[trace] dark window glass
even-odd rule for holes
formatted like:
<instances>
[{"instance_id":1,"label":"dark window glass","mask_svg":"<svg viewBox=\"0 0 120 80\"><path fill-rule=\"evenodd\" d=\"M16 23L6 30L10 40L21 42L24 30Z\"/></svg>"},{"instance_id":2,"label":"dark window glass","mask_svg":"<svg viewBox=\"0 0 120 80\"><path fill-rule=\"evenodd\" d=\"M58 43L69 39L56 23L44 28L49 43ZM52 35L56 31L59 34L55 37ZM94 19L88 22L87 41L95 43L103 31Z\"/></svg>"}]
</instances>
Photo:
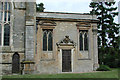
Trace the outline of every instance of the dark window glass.
<instances>
[{"instance_id":1,"label":"dark window glass","mask_svg":"<svg viewBox=\"0 0 120 80\"><path fill-rule=\"evenodd\" d=\"M44 31L43 36L43 51L47 51L47 33L48 32Z\"/></svg>"},{"instance_id":2,"label":"dark window glass","mask_svg":"<svg viewBox=\"0 0 120 80\"><path fill-rule=\"evenodd\" d=\"M8 9L10 12L10 3L8 3Z\"/></svg>"},{"instance_id":3,"label":"dark window glass","mask_svg":"<svg viewBox=\"0 0 120 80\"><path fill-rule=\"evenodd\" d=\"M6 10L4 16L4 21L6 21L7 14Z\"/></svg>"},{"instance_id":4,"label":"dark window glass","mask_svg":"<svg viewBox=\"0 0 120 80\"><path fill-rule=\"evenodd\" d=\"M7 8L7 2L5 2L5 8L4 8L6 12Z\"/></svg>"},{"instance_id":5,"label":"dark window glass","mask_svg":"<svg viewBox=\"0 0 120 80\"><path fill-rule=\"evenodd\" d=\"M84 49L87 50L88 50L88 40L87 33L85 33L84 36Z\"/></svg>"},{"instance_id":6,"label":"dark window glass","mask_svg":"<svg viewBox=\"0 0 120 80\"><path fill-rule=\"evenodd\" d=\"M79 38L80 50L81 52L83 49L83 40L82 33L80 33Z\"/></svg>"},{"instance_id":7,"label":"dark window glass","mask_svg":"<svg viewBox=\"0 0 120 80\"><path fill-rule=\"evenodd\" d=\"M8 21L10 21L10 12L8 12Z\"/></svg>"},{"instance_id":8,"label":"dark window glass","mask_svg":"<svg viewBox=\"0 0 120 80\"><path fill-rule=\"evenodd\" d=\"M48 51L52 51L52 32L49 32L48 39Z\"/></svg>"},{"instance_id":9,"label":"dark window glass","mask_svg":"<svg viewBox=\"0 0 120 80\"><path fill-rule=\"evenodd\" d=\"M9 46L10 34L10 26L8 24L4 26L4 44L5 46Z\"/></svg>"},{"instance_id":10,"label":"dark window glass","mask_svg":"<svg viewBox=\"0 0 120 80\"><path fill-rule=\"evenodd\" d=\"M0 20L2 20L2 18L3 12L0 12Z\"/></svg>"},{"instance_id":11,"label":"dark window glass","mask_svg":"<svg viewBox=\"0 0 120 80\"><path fill-rule=\"evenodd\" d=\"M1 7L2 9L3 11L3 1Z\"/></svg>"},{"instance_id":12,"label":"dark window glass","mask_svg":"<svg viewBox=\"0 0 120 80\"><path fill-rule=\"evenodd\" d=\"M1 44L1 32L2 34L1 30L2 32L2 27L0 23L0 46Z\"/></svg>"}]
</instances>

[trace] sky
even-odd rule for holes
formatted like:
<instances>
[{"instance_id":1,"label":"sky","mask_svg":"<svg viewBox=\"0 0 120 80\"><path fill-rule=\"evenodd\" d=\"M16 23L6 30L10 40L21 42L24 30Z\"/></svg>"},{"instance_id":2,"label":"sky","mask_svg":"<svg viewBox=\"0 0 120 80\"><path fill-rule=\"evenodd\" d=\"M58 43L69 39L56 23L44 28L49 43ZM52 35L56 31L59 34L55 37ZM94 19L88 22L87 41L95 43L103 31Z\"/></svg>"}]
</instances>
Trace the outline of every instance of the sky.
<instances>
[{"instance_id":1,"label":"sky","mask_svg":"<svg viewBox=\"0 0 120 80\"><path fill-rule=\"evenodd\" d=\"M40 2L44 3L45 11L46 12L60 12L75 13L89 13L90 10L91 12L91 7L90 9L89 5L91 1L92 0L36 0L38 4L39 3L42 3ZM116 2L115 6L118 6L118 3L120 0L115 0ZM115 22L118 22L118 17L116 17L115 20Z\"/></svg>"}]
</instances>

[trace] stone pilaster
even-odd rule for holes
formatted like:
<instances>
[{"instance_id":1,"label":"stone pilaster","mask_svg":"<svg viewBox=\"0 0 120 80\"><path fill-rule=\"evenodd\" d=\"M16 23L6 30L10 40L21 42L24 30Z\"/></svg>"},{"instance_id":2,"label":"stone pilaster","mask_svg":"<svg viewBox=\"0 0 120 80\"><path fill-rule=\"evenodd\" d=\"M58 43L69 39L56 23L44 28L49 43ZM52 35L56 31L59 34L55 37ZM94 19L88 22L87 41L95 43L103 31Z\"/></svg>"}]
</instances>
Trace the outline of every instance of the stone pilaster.
<instances>
[{"instance_id":1,"label":"stone pilaster","mask_svg":"<svg viewBox=\"0 0 120 80\"><path fill-rule=\"evenodd\" d=\"M97 37L97 25L93 25L93 30L92 28L93 34L93 63L94 61L93 66L93 70L95 70L99 67L98 60L98 50Z\"/></svg>"},{"instance_id":2,"label":"stone pilaster","mask_svg":"<svg viewBox=\"0 0 120 80\"><path fill-rule=\"evenodd\" d=\"M25 44L25 56L27 57L25 57L27 61L34 61L35 46L35 32L36 28L35 30L36 22L36 3L34 2L26 2L26 28L25 26L26 31Z\"/></svg>"}]
</instances>

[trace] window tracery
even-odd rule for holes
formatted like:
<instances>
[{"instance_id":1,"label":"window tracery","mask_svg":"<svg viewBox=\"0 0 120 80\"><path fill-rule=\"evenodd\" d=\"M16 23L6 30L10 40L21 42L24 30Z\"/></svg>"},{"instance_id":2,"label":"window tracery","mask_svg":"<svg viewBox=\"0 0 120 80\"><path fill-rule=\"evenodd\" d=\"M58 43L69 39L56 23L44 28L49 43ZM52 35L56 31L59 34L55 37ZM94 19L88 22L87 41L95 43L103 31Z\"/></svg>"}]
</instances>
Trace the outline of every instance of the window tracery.
<instances>
[{"instance_id":1,"label":"window tracery","mask_svg":"<svg viewBox=\"0 0 120 80\"><path fill-rule=\"evenodd\" d=\"M9 46L10 42L10 11L11 7L10 6L10 2L0 2L0 46Z\"/></svg>"},{"instance_id":2,"label":"window tracery","mask_svg":"<svg viewBox=\"0 0 120 80\"><path fill-rule=\"evenodd\" d=\"M88 31L86 30L80 30L79 33L79 50L82 51L87 51L88 49Z\"/></svg>"},{"instance_id":3,"label":"window tracery","mask_svg":"<svg viewBox=\"0 0 120 80\"><path fill-rule=\"evenodd\" d=\"M54 30L50 29L43 29L43 51L52 51L53 49L53 38L52 33L53 35L52 31Z\"/></svg>"}]
</instances>

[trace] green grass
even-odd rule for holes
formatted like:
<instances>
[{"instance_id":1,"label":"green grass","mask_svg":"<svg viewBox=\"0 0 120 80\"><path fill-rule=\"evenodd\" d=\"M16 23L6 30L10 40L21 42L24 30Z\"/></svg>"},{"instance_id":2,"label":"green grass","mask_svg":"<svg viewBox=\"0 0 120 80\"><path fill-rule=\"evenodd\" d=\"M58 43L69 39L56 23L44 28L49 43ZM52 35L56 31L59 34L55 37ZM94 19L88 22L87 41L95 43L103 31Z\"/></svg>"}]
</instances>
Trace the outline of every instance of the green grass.
<instances>
[{"instance_id":1,"label":"green grass","mask_svg":"<svg viewBox=\"0 0 120 80\"><path fill-rule=\"evenodd\" d=\"M45 74L31 75L6 75L2 77L5 78L118 78L118 69L112 69L112 71L103 71L97 72L83 73L69 73L55 74Z\"/></svg>"}]
</instances>

